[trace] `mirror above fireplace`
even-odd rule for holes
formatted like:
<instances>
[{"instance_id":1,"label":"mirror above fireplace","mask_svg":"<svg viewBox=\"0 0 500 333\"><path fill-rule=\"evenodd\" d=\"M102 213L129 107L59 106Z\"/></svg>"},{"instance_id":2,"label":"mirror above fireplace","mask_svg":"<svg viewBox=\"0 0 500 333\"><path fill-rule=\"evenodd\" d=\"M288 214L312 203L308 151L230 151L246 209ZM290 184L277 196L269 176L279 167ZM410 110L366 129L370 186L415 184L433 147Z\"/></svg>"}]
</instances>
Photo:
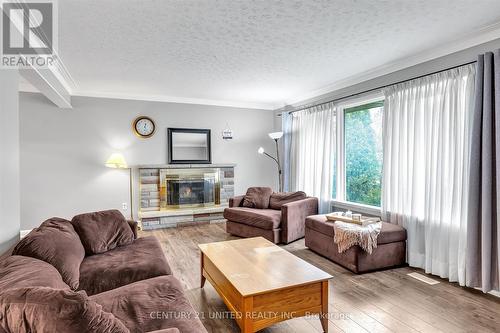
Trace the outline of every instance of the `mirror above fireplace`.
<instances>
[{"instance_id":1,"label":"mirror above fireplace","mask_svg":"<svg viewBox=\"0 0 500 333\"><path fill-rule=\"evenodd\" d=\"M208 129L197 129L175 128L168 128L168 156L169 164L211 164L211 131Z\"/></svg>"}]
</instances>

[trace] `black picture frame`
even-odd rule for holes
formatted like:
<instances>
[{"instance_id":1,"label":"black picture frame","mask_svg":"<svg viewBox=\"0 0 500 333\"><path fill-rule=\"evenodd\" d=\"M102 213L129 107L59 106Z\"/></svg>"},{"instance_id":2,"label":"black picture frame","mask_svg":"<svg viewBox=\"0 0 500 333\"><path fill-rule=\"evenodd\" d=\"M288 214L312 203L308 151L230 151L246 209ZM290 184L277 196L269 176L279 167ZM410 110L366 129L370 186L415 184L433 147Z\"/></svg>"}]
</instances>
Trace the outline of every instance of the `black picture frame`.
<instances>
[{"instance_id":1,"label":"black picture frame","mask_svg":"<svg viewBox=\"0 0 500 333\"><path fill-rule=\"evenodd\" d=\"M212 164L211 153L211 129L203 129L181 128L167 128L168 146L168 164ZM188 133L205 134L207 138L207 155L208 155L206 159L196 160L177 160L173 159L173 154L172 135L175 133Z\"/></svg>"}]
</instances>

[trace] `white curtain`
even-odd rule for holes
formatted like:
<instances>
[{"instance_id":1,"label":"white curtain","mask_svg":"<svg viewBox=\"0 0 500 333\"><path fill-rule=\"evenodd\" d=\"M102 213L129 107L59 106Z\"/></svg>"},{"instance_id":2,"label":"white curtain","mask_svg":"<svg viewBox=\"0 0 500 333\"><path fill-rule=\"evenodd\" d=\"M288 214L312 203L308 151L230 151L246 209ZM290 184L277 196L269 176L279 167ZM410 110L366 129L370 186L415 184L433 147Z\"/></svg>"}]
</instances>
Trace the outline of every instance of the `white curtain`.
<instances>
[{"instance_id":1,"label":"white curtain","mask_svg":"<svg viewBox=\"0 0 500 333\"><path fill-rule=\"evenodd\" d=\"M307 109L299 112L293 113L291 127L290 158L290 171L291 175L290 180L291 189L305 191L307 195L319 198L319 210L321 214L329 211L333 188L334 180L336 133L336 108L331 102L323 105Z\"/></svg>"},{"instance_id":2,"label":"white curtain","mask_svg":"<svg viewBox=\"0 0 500 333\"><path fill-rule=\"evenodd\" d=\"M383 139L384 150L382 184L382 207L383 217L406 228L408 235L407 259L410 266L423 268L427 272L465 285L466 222L467 214L468 186L467 182L470 135L474 95L475 65L469 65L390 87L385 92Z\"/></svg>"},{"instance_id":3,"label":"white curtain","mask_svg":"<svg viewBox=\"0 0 500 333\"><path fill-rule=\"evenodd\" d=\"M286 192L290 191L290 179L291 157L290 153L291 143L291 137L292 115L288 112L284 111L282 114L282 129L284 134L282 140L282 169L283 173L282 177L283 183L283 191Z\"/></svg>"}]
</instances>

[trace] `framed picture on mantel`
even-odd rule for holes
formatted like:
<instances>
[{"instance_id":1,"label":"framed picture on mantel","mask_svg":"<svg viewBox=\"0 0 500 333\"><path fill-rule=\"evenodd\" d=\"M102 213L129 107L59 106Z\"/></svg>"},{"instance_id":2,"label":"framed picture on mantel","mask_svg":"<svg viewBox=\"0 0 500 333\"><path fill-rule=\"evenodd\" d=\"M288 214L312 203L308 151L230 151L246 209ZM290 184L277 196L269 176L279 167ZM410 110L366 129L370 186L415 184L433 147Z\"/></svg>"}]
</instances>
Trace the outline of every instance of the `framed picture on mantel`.
<instances>
[{"instance_id":1,"label":"framed picture on mantel","mask_svg":"<svg viewBox=\"0 0 500 333\"><path fill-rule=\"evenodd\" d=\"M168 164L211 164L211 129L198 129L176 128L167 128L168 142Z\"/></svg>"}]
</instances>

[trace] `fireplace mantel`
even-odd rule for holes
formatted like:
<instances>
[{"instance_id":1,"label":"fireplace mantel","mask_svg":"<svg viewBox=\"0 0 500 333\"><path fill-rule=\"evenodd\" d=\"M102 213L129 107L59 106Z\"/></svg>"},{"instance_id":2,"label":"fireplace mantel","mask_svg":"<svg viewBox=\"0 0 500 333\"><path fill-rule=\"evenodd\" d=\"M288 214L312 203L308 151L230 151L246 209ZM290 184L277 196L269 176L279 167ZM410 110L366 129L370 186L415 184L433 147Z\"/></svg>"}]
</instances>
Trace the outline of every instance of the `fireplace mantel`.
<instances>
[{"instance_id":1,"label":"fireplace mantel","mask_svg":"<svg viewBox=\"0 0 500 333\"><path fill-rule=\"evenodd\" d=\"M224 163L220 164L162 164L140 165L136 166L133 168L140 169L177 169L200 168L232 168L236 167L236 164L227 163Z\"/></svg>"},{"instance_id":2,"label":"fireplace mantel","mask_svg":"<svg viewBox=\"0 0 500 333\"><path fill-rule=\"evenodd\" d=\"M223 163L225 164L199 164L171 165L167 164L155 165L140 165L133 167L138 171L139 179L139 217L144 230L180 226L210 222L223 219L222 214L227 205L230 197L234 196L234 171L236 164Z\"/></svg>"}]
</instances>

